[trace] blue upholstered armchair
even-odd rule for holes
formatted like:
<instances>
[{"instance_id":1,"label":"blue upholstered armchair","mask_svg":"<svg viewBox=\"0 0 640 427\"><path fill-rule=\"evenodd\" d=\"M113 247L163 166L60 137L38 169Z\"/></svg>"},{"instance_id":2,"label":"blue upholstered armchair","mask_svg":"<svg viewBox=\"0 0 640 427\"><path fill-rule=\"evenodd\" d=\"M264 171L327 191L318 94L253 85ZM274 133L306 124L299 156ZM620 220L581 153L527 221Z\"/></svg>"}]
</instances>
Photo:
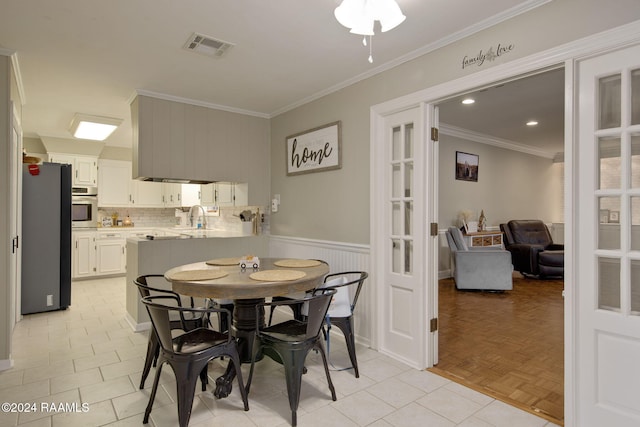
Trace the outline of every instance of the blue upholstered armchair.
<instances>
[{"instance_id":1,"label":"blue upholstered armchair","mask_svg":"<svg viewBox=\"0 0 640 427\"><path fill-rule=\"evenodd\" d=\"M446 233L447 240L451 253L453 276L457 289L492 290L512 290L512 270L511 255L508 251L497 248L469 248L464 240L461 231L455 227L449 227Z\"/></svg>"}]
</instances>

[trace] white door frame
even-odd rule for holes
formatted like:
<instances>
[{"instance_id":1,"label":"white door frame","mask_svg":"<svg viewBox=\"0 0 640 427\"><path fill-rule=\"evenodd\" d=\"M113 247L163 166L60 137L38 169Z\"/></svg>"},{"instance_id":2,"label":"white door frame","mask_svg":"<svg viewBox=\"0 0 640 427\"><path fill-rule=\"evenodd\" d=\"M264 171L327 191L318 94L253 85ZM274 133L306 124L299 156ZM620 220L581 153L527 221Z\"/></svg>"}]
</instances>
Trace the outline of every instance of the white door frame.
<instances>
[{"instance_id":1,"label":"white door frame","mask_svg":"<svg viewBox=\"0 0 640 427\"><path fill-rule=\"evenodd\" d=\"M576 356L576 325L577 307L573 292L577 266L574 248L580 243L575 228L576 202L573 190L576 186L574 110L575 100L573 95L574 77L574 62L585 57L624 46L638 40L640 32L640 20L632 23L500 65L373 106L370 111L371 199L371 264L375 269L372 295L374 306L383 288L381 269L384 261L380 238L383 224L379 223L384 218L377 213L377 199L378 189L383 187L380 174L375 175L382 163L380 148L384 141L383 125L385 116L414 106L436 103L441 100L485 85L558 66L564 65L565 71L565 237L566 254L565 267L565 427L573 426L579 402L575 401L577 382L575 367L572 362ZM421 365L428 368L434 348L428 348L423 352L426 356ZM374 323L372 338L374 346L379 342L380 326ZM436 286L433 279L434 274L425 274L430 289ZM427 223L433 222L435 217L425 219ZM428 300L424 306L431 310ZM423 117L425 124L428 117ZM434 199L437 194L430 194ZM428 347L431 340L426 340Z\"/></svg>"}]
</instances>

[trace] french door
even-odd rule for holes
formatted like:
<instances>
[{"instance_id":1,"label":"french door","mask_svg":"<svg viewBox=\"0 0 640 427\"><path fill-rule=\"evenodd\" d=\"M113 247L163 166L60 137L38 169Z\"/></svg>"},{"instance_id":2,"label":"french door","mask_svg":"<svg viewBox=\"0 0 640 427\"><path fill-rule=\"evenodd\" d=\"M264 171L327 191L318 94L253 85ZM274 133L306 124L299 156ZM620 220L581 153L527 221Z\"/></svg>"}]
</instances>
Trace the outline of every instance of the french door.
<instances>
[{"instance_id":1,"label":"french door","mask_svg":"<svg viewBox=\"0 0 640 427\"><path fill-rule=\"evenodd\" d=\"M640 426L640 60L640 46L633 46L577 62L578 131L576 149L578 161L578 211L575 225L577 266L574 291L577 299L576 397L576 426Z\"/></svg>"},{"instance_id":2,"label":"french door","mask_svg":"<svg viewBox=\"0 0 640 427\"><path fill-rule=\"evenodd\" d=\"M379 338L379 349L417 368L425 368L427 349L426 311L427 287L425 270L426 254L426 226L425 186L426 156L424 134L424 108L417 107L384 117L382 146L378 148L382 161L376 182L381 184L378 189L375 205L380 214L381 238L377 243L379 247L377 259L379 276L383 282L379 285L378 300L380 309Z\"/></svg>"}]
</instances>

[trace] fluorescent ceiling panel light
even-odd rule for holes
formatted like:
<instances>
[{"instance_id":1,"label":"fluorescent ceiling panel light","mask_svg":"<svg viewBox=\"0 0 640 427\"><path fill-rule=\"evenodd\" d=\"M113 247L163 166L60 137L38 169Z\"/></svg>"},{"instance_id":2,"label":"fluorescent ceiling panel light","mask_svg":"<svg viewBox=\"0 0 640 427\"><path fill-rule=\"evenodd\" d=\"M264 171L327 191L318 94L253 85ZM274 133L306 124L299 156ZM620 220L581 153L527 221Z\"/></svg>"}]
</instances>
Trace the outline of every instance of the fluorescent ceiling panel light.
<instances>
[{"instance_id":1,"label":"fluorescent ceiling panel light","mask_svg":"<svg viewBox=\"0 0 640 427\"><path fill-rule=\"evenodd\" d=\"M80 114L76 113L71 123L69 130L75 138L102 141L109 137L114 130L122 123L122 119L113 118Z\"/></svg>"}]
</instances>

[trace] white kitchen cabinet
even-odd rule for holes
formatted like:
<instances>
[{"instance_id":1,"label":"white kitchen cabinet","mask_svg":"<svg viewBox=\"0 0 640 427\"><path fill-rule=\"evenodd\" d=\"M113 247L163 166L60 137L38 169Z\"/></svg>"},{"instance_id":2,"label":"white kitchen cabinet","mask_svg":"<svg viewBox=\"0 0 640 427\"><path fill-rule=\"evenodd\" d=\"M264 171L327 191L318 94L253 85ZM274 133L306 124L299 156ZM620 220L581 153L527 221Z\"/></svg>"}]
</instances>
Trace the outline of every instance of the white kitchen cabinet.
<instances>
[{"instance_id":1,"label":"white kitchen cabinet","mask_svg":"<svg viewBox=\"0 0 640 427\"><path fill-rule=\"evenodd\" d=\"M180 206L189 207L194 205L198 205L202 204L201 199L201 185L197 184L180 184L181 195L180 198Z\"/></svg>"},{"instance_id":2,"label":"white kitchen cabinet","mask_svg":"<svg viewBox=\"0 0 640 427\"><path fill-rule=\"evenodd\" d=\"M200 186L201 190L201 205L206 206L215 206L215 182L210 184L203 184Z\"/></svg>"},{"instance_id":3,"label":"white kitchen cabinet","mask_svg":"<svg viewBox=\"0 0 640 427\"><path fill-rule=\"evenodd\" d=\"M133 188L132 193L132 206L137 207L150 207L161 208L165 207L164 198L164 190L163 183L132 180L131 183Z\"/></svg>"},{"instance_id":4,"label":"white kitchen cabinet","mask_svg":"<svg viewBox=\"0 0 640 427\"><path fill-rule=\"evenodd\" d=\"M99 184L98 197L98 207L127 207L132 205L133 197L131 189L132 185L131 172L131 162L124 161L100 159L98 163L98 180Z\"/></svg>"},{"instance_id":5,"label":"white kitchen cabinet","mask_svg":"<svg viewBox=\"0 0 640 427\"><path fill-rule=\"evenodd\" d=\"M216 182L216 205L221 207L228 206L234 206L234 184L226 182Z\"/></svg>"},{"instance_id":6,"label":"white kitchen cabinet","mask_svg":"<svg viewBox=\"0 0 640 427\"><path fill-rule=\"evenodd\" d=\"M68 164L72 165L72 185L77 186L90 187L98 185L98 161L97 157L91 156L84 156L62 153L49 153L48 157L50 162Z\"/></svg>"},{"instance_id":7,"label":"white kitchen cabinet","mask_svg":"<svg viewBox=\"0 0 640 427\"><path fill-rule=\"evenodd\" d=\"M235 183L234 186L234 195L233 193L234 206L249 206L248 199L248 183Z\"/></svg>"},{"instance_id":8,"label":"white kitchen cabinet","mask_svg":"<svg viewBox=\"0 0 640 427\"><path fill-rule=\"evenodd\" d=\"M126 274L126 233L116 229L114 230L82 231L73 231L72 236L73 244L72 251L72 278L77 279L105 275Z\"/></svg>"},{"instance_id":9,"label":"white kitchen cabinet","mask_svg":"<svg viewBox=\"0 0 640 427\"><path fill-rule=\"evenodd\" d=\"M96 272L96 231L74 231L72 234L73 243L72 250L72 278L82 278L94 276Z\"/></svg>"},{"instance_id":10,"label":"white kitchen cabinet","mask_svg":"<svg viewBox=\"0 0 640 427\"><path fill-rule=\"evenodd\" d=\"M217 206L221 207L230 206L244 206L248 205L248 183L238 183L218 182L201 186L202 198L200 203L204 206Z\"/></svg>"},{"instance_id":11,"label":"white kitchen cabinet","mask_svg":"<svg viewBox=\"0 0 640 427\"><path fill-rule=\"evenodd\" d=\"M124 232L118 231L98 231L96 242L96 275L126 274L126 254L125 250L126 244L126 240Z\"/></svg>"}]
</instances>

